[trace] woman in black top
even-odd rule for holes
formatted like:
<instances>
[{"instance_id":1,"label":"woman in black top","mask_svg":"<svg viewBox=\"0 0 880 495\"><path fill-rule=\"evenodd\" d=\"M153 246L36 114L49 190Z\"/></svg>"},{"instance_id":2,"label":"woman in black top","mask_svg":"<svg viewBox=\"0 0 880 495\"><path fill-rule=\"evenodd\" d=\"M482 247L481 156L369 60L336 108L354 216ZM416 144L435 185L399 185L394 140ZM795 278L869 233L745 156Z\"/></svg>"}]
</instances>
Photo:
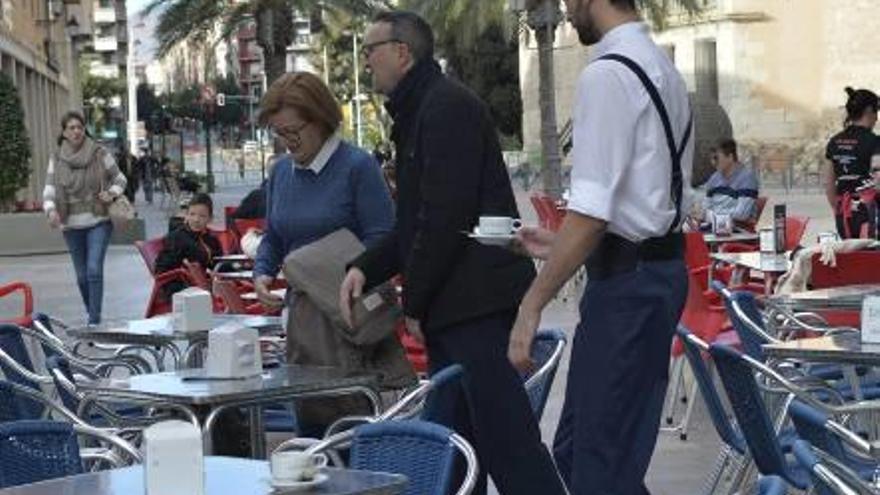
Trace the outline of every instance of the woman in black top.
<instances>
[{"instance_id":1,"label":"woman in black top","mask_svg":"<svg viewBox=\"0 0 880 495\"><path fill-rule=\"evenodd\" d=\"M877 118L879 100L875 93L866 89L855 90L847 86L848 100L846 104L847 117L844 130L831 138L826 148L826 157L830 162L828 169L826 188L826 195L834 212L838 233L843 238L859 238L863 222L868 220L867 209L860 200L857 193L871 183L870 168L871 158L877 145L877 137L873 131Z\"/></svg>"}]
</instances>

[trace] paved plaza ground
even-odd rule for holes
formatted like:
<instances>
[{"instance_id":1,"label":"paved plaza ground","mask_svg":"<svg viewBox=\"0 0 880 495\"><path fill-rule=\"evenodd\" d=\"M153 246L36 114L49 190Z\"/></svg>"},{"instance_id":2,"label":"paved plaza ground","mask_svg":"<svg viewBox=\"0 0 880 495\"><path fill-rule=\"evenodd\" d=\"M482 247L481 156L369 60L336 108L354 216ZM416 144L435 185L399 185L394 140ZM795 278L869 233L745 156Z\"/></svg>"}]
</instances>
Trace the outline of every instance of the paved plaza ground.
<instances>
[{"instance_id":1,"label":"paved plaza ground","mask_svg":"<svg viewBox=\"0 0 880 495\"><path fill-rule=\"evenodd\" d=\"M707 418L702 403L698 403L687 442L680 441L677 434L662 433L648 474L648 486L655 495L698 494L704 475L710 468L719 448L719 442ZM85 318L75 284L72 264L66 252L55 255L0 257L0 285L15 280L27 281L34 287L37 309L76 324L83 323ZM134 246L111 246L106 260L104 312L105 320L142 318L152 283L149 275ZM833 221L823 195L817 191L779 191L767 192L771 199L766 211L771 213L773 204L783 202L788 205L789 214L807 215L812 218L804 242L814 243L817 232L833 230ZM561 407L567 374L568 358L566 354L555 383L541 426L545 441L551 443ZM543 327L562 327L570 337L577 322L577 293L566 301L556 300L544 314ZM157 196L154 206L146 207L141 196L137 203L141 216L146 219L148 238L165 234L167 210L159 206L161 196ZM249 188L240 186L221 190L215 194L215 211L222 212L224 205L236 205ZM517 195L525 223L536 222L535 214L528 204L527 193L519 189ZM0 301L0 318L16 310L8 301ZM773 215L765 212L765 220Z\"/></svg>"}]
</instances>

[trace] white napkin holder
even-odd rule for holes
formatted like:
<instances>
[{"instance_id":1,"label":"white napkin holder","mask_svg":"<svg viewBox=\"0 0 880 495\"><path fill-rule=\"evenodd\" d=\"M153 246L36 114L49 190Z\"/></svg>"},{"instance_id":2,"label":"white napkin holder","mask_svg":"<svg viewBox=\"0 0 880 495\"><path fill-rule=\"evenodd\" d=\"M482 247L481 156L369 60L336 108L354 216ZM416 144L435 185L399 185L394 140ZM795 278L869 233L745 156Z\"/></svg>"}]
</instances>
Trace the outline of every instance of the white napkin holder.
<instances>
[{"instance_id":1,"label":"white napkin holder","mask_svg":"<svg viewBox=\"0 0 880 495\"><path fill-rule=\"evenodd\" d=\"M195 287L191 287L175 293L172 297L173 307L173 325L175 330L185 332L200 331L211 330L213 323L212 298L210 293L203 289Z\"/></svg>"},{"instance_id":2,"label":"white napkin holder","mask_svg":"<svg viewBox=\"0 0 880 495\"><path fill-rule=\"evenodd\" d=\"M246 378L260 375L262 371L262 362L260 350L258 330L234 324L227 324L209 332L206 371L207 376L213 378Z\"/></svg>"},{"instance_id":3,"label":"white napkin holder","mask_svg":"<svg viewBox=\"0 0 880 495\"><path fill-rule=\"evenodd\" d=\"M875 344L880 344L880 296L866 296L863 301L862 305L861 320L861 339L862 343Z\"/></svg>"},{"instance_id":4,"label":"white napkin holder","mask_svg":"<svg viewBox=\"0 0 880 495\"><path fill-rule=\"evenodd\" d=\"M146 495L204 495L204 464L202 434L199 428L191 423L178 420L170 420L151 425L144 431L145 457L144 467Z\"/></svg>"}]
</instances>

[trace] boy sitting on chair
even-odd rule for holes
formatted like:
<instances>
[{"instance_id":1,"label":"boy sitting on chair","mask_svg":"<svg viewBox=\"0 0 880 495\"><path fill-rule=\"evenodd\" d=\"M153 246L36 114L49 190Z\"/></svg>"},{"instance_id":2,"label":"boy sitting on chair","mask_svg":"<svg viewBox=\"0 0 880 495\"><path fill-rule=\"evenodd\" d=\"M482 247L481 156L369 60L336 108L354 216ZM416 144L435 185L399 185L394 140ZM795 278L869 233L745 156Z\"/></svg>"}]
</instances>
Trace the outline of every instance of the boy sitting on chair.
<instances>
[{"instance_id":1,"label":"boy sitting on chair","mask_svg":"<svg viewBox=\"0 0 880 495\"><path fill-rule=\"evenodd\" d=\"M212 268L214 258L223 254L219 240L211 234L207 227L212 218L213 210L213 203L211 198L208 194L198 193L192 197L187 207L184 221L167 235L163 249L158 255L156 261L156 272L161 273L181 267L184 260L199 263L204 269ZM184 283L179 281L170 283L166 286L165 295L170 298L172 294L187 287Z\"/></svg>"}]
</instances>

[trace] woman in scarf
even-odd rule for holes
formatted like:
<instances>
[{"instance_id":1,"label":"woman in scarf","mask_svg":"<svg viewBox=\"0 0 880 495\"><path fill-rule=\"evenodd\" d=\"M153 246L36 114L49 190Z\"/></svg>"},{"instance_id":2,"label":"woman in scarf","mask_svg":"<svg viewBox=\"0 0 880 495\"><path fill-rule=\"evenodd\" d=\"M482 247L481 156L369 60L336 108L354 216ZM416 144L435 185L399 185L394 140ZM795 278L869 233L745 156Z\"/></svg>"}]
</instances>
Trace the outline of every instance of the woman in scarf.
<instances>
[{"instance_id":1,"label":"woman in scarf","mask_svg":"<svg viewBox=\"0 0 880 495\"><path fill-rule=\"evenodd\" d=\"M119 169L112 154L92 139L86 132L84 116L76 112L69 112L61 119L62 133L58 140L59 147L49 160L46 185L43 194L43 205L51 227L61 229L73 261L80 293L87 311L89 325L98 325L101 320L103 292L103 265L112 230L108 211L110 203L124 193L127 181Z\"/></svg>"}]
</instances>

